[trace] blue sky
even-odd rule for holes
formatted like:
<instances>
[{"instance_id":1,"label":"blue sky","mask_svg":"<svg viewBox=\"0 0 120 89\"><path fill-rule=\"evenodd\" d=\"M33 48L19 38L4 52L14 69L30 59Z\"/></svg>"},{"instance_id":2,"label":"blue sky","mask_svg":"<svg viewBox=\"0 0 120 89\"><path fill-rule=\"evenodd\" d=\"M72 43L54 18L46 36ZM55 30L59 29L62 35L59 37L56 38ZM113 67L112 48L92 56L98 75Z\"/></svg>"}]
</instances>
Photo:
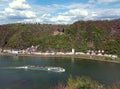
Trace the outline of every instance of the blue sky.
<instances>
[{"instance_id":1,"label":"blue sky","mask_svg":"<svg viewBox=\"0 0 120 89\"><path fill-rule=\"evenodd\" d=\"M120 0L0 0L0 24L18 23L35 23L37 22L43 24L70 24L76 22L74 21L83 20L107 20L116 19L120 18Z\"/></svg>"}]
</instances>

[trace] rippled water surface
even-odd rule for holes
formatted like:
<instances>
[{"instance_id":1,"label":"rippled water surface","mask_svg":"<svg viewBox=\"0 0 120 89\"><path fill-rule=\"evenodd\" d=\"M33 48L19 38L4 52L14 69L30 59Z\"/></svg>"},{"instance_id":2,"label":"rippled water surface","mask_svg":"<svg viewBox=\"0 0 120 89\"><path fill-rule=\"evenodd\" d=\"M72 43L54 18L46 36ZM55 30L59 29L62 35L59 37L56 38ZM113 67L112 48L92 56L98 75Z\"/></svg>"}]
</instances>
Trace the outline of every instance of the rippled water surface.
<instances>
[{"instance_id":1,"label":"rippled water surface","mask_svg":"<svg viewBox=\"0 0 120 89\"><path fill-rule=\"evenodd\" d=\"M50 58L32 57L28 57L10 56L0 56L0 89L44 89L50 86L55 86L59 83L63 83L66 84L68 78L71 74L73 77L78 76L88 76L95 80L100 82L104 84L109 84L113 83L120 82L120 64L111 63L96 61L80 59L66 58ZM53 66L62 67L66 69L67 70L63 73L58 73L46 71L34 71L22 69L4 69L4 67L13 67L24 66L26 65L30 65L49 66Z\"/></svg>"}]
</instances>

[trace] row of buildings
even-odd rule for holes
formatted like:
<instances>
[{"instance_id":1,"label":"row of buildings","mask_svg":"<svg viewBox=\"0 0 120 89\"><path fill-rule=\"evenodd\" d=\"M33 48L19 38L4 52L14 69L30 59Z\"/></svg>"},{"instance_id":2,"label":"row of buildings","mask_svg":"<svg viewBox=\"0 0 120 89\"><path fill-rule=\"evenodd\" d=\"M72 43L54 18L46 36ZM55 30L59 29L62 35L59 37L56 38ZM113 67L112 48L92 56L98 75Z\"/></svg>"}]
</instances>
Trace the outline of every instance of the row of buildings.
<instances>
[{"instance_id":1,"label":"row of buildings","mask_svg":"<svg viewBox=\"0 0 120 89\"><path fill-rule=\"evenodd\" d=\"M0 52L4 53L17 54L26 54L39 55L84 55L97 56L111 57L114 59L115 58L117 58L117 55L115 55L105 54L104 50L92 51L94 50L88 50L86 53L82 52L75 52L75 48L74 50L73 48L71 52L60 52L48 51L44 52L38 51L37 52L38 46L32 46L28 48L23 50L7 49L2 50L0 47Z\"/></svg>"},{"instance_id":2,"label":"row of buildings","mask_svg":"<svg viewBox=\"0 0 120 89\"><path fill-rule=\"evenodd\" d=\"M38 46L30 46L32 47L28 47L28 48L23 50L17 49L4 49L0 48L0 52L5 53L18 54L31 54L32 52L36 52L38 48Z\"/></svg>"}]
</instances>

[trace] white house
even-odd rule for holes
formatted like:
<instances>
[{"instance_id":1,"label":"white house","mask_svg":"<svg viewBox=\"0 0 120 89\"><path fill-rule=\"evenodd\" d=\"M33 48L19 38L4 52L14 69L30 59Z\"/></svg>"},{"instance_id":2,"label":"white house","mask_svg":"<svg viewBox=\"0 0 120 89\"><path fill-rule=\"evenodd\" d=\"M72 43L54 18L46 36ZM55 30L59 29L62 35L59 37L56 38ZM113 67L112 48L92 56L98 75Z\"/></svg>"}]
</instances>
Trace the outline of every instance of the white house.
<instances>
[{"instance_id":1,"label":"white house","mask_svg":"<svg viewBox=\"0 0 120 89\"><path fill-rule=\"evenodd\" d=\"M14 54L18 54L19 52L20 51L12 50L11 53Z\"/></svg>"},{"instance_id":2,"label":"white house","mask_svg":"<svg viewBox=\"0 0 120 89\"><path fill-rule=\"evenodd\" d=\"M11 50L9 49L4 49L3 52L6 53L11 53Z\"/></svg>"},{"instance_id":3,"label":"white house","mask_svg":"<svg viewBox=\"0 0 120 89\"><path fill-rule=\"evenodd\" d=\"M76 55L84 55L86 53L80 52L75 52Z\"/></svg>"}]
</instances>

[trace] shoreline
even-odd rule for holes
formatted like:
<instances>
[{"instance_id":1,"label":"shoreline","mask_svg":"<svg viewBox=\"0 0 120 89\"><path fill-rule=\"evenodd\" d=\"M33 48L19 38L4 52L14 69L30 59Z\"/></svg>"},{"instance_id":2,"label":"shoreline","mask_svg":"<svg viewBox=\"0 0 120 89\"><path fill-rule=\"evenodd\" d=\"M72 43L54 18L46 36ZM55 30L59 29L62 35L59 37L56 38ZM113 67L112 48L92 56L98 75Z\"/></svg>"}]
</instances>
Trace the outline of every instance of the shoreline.
<instances>
[{"instance_id":1,"label":"shoreline","mask_svg":"<svg viewBox=\"0 0 120 89\"><path fill-rule=\"evenodd\" d=\"M48 57L53 58L51 57L56 58L54 57L58 58L56 57L67 58L74 58L87 60L85 59L90 60L92 60L105 62L114 63L120 63L119 61L111 60L106 60L104 59L109 57L95 55L84 55L86 54L82 55L78 54L80 55L43 55L29 54L18 54L4 53L0 53L0 56L21 56L25 57L23 56L28 57Z\"/></svg>"}]
</instances>

